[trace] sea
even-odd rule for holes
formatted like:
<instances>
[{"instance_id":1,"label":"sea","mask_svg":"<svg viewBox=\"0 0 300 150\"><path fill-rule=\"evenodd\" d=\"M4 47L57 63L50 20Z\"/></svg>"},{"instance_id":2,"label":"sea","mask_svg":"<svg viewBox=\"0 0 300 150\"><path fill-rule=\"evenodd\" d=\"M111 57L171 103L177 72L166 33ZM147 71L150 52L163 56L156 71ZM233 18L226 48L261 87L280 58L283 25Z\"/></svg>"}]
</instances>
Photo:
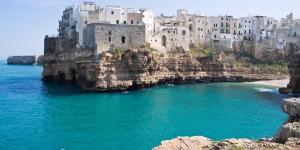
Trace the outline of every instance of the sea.
<instances>
[{"instance_id":1,"label":"sea","mask_svg":"<svg viewBox=\"0 0 300 150\"><path fill-rule=\"evenodd\" d=\"M272 137L287 118L286 114L282 112L280 105L282 100L291 95L280 95L276 87L253 85L242 83L210 83L179 85L163 85L150 88L118 93L98 93L84 92L75 85L52 83L43 83L41 80L43 68L41 66L7 65L5 61L0 61L0 150L14 150L18 149L27 150L39 149L52 150L87 150L91 149L106 150L148 150L159 145L161 141L183 136L205 136L214 140L221 140L227 138L247 138L257 140L264 137Z\"/></svg>"}]
</instances>

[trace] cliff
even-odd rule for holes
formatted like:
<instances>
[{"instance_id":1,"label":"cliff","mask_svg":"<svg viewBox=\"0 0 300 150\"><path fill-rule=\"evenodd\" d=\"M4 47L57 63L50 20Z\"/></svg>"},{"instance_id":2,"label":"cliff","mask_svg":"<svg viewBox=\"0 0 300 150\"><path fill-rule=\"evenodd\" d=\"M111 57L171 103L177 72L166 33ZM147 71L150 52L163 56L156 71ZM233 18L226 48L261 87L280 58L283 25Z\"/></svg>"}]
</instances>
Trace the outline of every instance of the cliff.
<instances>
[{"instance_id":1,"label":"cliff","mask_svg":"<svg viewBox=\"0 0 300 150\"><path fill-rule=\"evenodd\" d=\"M289 119L282 126L277 134L272 140L264 139L258 141L254 141L247 139L228 139L221 141L213 141L205 137L200 136L190 137L178 137L172 140L167 141L163 141L160 146L153 148L153 150L237 150L235 149L244 150L270 149L279 150L300 150L300 98L296 99L297 98L287 99L283 100L282 107L283 111L289 114Z\"/></svg>"},{"instance_id":2,"label":"cliff","mask_svg":"<svg viewBox=\"0 0 300 150\"><path fill-rule=\"evenodd\" d=\"M289 63L290 80L290 82L287 88L290 89L289 92L298 93L300 93L300 54L292 54L294 55L290 58Z\"/></svg>"},{"instance_id":3,"label":"cliff","mask_svg":"<svg viewBox=\"0 0 300 150\"><path fill-rule=\"evenodd\" d=\"M34 56L10 56L7 60L7 64L12 65L32 65L36 64L38 65L42 65L43 61L43 56L38 56L32 55Z\"/></svg>"},{"instance_id":4,"label":"cliff","mask_svg":"<svg viewBox=\"0 0 300 150\"><path fill-rule=\"evenodd\" d=\"M242 67L237 67L226 65L220 61L218 57L193 57L188 53L179 53L181 52L164 54L142 50L127 50L123 52L113 51L115 52L104 52L97 56L93 56L92 52L86 51L82 54L71 53L67 51L56 52L52 52L44 56L44 65L43 80L47 82L74 82L84 89L91 91L120 91L148 87L155 85L169 83L178 84L204 82L236 82L247 81L266 80L282 78L282 75L272 75L258 71L252 68Z\"/></svg>"}]
</instances>

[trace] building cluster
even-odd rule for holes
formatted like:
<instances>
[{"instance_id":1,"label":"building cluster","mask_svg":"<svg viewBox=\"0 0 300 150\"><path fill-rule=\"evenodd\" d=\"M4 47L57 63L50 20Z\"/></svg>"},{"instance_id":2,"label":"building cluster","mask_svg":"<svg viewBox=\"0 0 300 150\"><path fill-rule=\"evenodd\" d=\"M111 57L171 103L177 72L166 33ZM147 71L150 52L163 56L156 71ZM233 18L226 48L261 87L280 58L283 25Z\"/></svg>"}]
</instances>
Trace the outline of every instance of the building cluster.
<instances>
[{"instance_id":1,"label":"building cluster","mask_svg":"<svg viewBox=\"0 0 300 150\"><path fill-rule=\"evenodd\" d=\"M246 52L258 58L264 58L268 54L273 52L286 54L293 50L296 51L300 46L300 20L293 19L293 14L288 15L287 17L278 21L271 17L261 16L251 16L239 18L235 18L232 16L203 16L194 14L190 14L187 10L182 9L178 10L176 16L162 16L155 17L153 12L148 9L135 10L130 8L123 8L119 6L110 5L103 8L99 7L94 2L84 2L78 6L66 8L63 13L62 19L59 23L59 36L62 44L65 40L64 48L91 49L95 55L104 52L119 48L127 49L132 48L140 48L147 45L162 52L177 50L190 51L191 47L200 46L221 50L233 50Z\"/></svg>"}]
</instances>

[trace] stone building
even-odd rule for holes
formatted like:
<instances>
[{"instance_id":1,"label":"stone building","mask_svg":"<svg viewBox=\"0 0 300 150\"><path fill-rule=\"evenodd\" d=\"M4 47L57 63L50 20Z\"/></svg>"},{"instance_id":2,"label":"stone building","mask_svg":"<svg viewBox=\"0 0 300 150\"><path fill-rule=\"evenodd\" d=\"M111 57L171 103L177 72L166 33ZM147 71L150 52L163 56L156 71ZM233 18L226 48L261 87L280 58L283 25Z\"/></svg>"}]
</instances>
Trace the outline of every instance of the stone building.
<instances>
[{"instance_id":1,"label":"stone building","mask_svg":"<svg viewBox=\"0 0 300 150\"><path fill-rule=\"evenodd\" d=\"M64 10L62 18L59 24L59 43L65 47L70 48L75 48L79 51L83 49L91 49L95 50L96 54L118 48L135 48L143 46L148 46L161 52L180 50L189 51L191 46L201 46L221 50L232 50L245 52L259 59L264 59L270 52L275 53L285 53L286 55L293 51L298 51L300 44L300 21L293 18L293 14L289 14L286 18L281 19L279 22L272 17L262 16L250 16L238 18L229 15L219 16L204 16L197 14L190 14L186 9L179 9L176 16L166 16L162 15L155 17L151 10L144 8L136 10L115 5L109 5L103 8L99 7L93 2L84 2L75 7L69 7ZM126 38L123 44L122 37ZM104 29L99 30L99 27Z\"/></svg>"},{"instance_id":2,"label":"stone building","mask_svg":"<svg viewBox=\"0 0 300 150\"><path fill-rule=\"evenodd\" d=\"M101 52L109 51L115 49L135 49L142 48L145 44L145 26L141 25L132 25L99 23L93 23L87 25L87 48L92 50L95 56L96 55L103 53Z\"/></svg>"}]
</instances>

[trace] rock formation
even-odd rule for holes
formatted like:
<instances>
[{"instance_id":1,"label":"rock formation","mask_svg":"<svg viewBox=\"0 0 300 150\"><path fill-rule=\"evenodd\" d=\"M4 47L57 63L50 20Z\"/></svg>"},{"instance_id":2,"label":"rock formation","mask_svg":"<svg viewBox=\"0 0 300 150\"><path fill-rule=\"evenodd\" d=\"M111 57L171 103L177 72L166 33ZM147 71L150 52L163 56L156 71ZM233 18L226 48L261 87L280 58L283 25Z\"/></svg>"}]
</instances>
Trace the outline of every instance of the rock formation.
<instances>
[{"instance_id":1,"label":"rock formation","mask_svg":"<svg viewBox=\"0 0 300 150\"><path fill-rule=\"evenodd\" d=\"M292 90L289 91L295 93L300 93L300 54L293 54L293 55L290 59L289 66L290 78L290 82L287 88Z\"/></svg>"},{"instance_id":2,"label":"rock formation","mask_svg":"<svg viewBox=\"0 0 300 150\"><path fill-rule=\"evenodd\" d=\"M42 65L43 61L43 56L38 56L32 55L34 56L10 56L7 60L7 64L12 65L32 65L36 64L38 65Z\"/></svg>"},{"instance_id":3,"label":"rock formation","mask_svg":"<svg viewBox=\"0 0 300 150\"><path fill-rule=\"evenodd\" d=\"M178 84L185 83L208 82L235 82L246 81L267 80L276 78L279 76L273 76L256 72L253 68L246 68L228 67L218 61L217 58L209 57L193 57L188 53L173 53L163 54L141 50L127 50L121 53L113 52L104 52L98 56L94 56L90 53L80 54L72 53L65 51L52 52L44 55L44 65L43 80L50 82L74 82L84 89L92 91L120 91L146 87L148 87L159 84L170 83Z\"/></svg>"},{"instance_id":4,"label":"rock formation","mask_svg":"<svg viewBox=\"0 0 300 150\"><path fill-rule=\"evenodd\" d=\"M282 108L284 112L288 113L289 117L287 121L280 129L278 133L274 138L270 140L266 139L263 139L259 141L254 141L247 139L227 139L219 142L217 141L213 141L205 137L198 136L192 137L178 137L172 140L167 141L163 141L160 146L153 148L153 150L245 150L271 149L274 150L300 150L300 98L291 98L289 99L285 99L282 104Z\"/></svg>"}]
</instances>

